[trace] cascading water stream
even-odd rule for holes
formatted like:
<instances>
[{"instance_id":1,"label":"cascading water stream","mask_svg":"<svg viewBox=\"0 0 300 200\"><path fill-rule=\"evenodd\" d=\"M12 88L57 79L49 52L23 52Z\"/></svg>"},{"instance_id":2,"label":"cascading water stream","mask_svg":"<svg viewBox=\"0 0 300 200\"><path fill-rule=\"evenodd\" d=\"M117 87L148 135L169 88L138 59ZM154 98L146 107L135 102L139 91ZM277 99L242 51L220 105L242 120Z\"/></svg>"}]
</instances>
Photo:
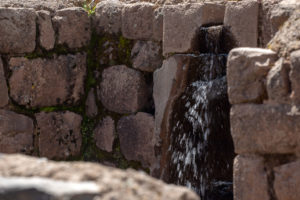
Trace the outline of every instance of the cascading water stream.
<instances>
[{"instance_id":1,"label":"cascading water stream","mask_svg":"<svg viewBox=\"0 0 300 200\"><path fill-rule=\"evenodd\" d=\"M200 195L202 200L223 200L232 199L232 164L234 155L232 139L230 135L229 114L230 106L228 102L226 80L226 54L216 54L219 50L218 41L219 37L213 38L210 33L209 37L204 37L206 40L206 46L209 53L204 53L197 55L189 55L189 67L187 75L187 85L183 93L177 99L174 103L170 121L170 145L168 149L169 158L168 165L168 170L169 182L186 186L193 189ZM200 30L208 32L207 28Z\"/></svg>"}]
</instances>

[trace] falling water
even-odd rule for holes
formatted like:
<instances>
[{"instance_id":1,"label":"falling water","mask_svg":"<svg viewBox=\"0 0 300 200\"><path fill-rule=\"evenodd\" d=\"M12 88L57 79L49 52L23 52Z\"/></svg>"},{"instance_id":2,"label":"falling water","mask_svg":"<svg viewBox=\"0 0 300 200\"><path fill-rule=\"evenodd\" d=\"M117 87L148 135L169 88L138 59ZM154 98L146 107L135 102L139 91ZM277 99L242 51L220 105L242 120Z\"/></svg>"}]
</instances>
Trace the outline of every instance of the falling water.
<instances>
[{"instance_id":1,"label":"falling water","mask_svg":"<svg viewBox=\"0 0 300 200\"><path fill-rule=\"evenodd\" d=\"M207 42L208 48L212 49L213 53L208 53L190 56L190 63L187 80L188 80L187 86L184 91L174 104L170 124L171 129L169 151L169 182L186 186L191 188L199 194L203 200L223 200L232 199L231 189L232 174L233 146L230 134L229 115L230 106L228 102L226 80L226 54L215 54L217 45Z\"/></svg>"}]
</instances>

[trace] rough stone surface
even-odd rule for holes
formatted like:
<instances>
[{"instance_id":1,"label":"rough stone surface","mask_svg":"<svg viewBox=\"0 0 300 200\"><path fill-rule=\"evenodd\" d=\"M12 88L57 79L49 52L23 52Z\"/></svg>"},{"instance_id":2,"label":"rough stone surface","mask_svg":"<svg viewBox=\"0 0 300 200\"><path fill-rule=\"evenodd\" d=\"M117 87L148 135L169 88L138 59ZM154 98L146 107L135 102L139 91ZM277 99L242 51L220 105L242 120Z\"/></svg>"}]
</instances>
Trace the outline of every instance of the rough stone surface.
<instances>
[{"instance_id":1,"label":"rough stone surface","mask_svg":"<svg viewBox=\"0 0 300 200\"><path fill-rule=\"evenodd\" d=\"M37 22L39 29L39 39L38 37L39 43L40 45L47 50L52 50L55 44L55 33L52 25L51 16L49 11L38 11L37 14Z\"/></svg>"},{"instance_id":2,"label":"rough stone surface","mask_svg":"<svg viewBox=\"0 0 300 200\"><path fill-rule=\"evenodd\" d=\"M39 58L30 60L25 58L11 58L9 62L9 66L12 71L12 74L9 80L10 88L10 95L18 104L33 107L39 107L59 105L65 103L72 104L70 103L75 103L80 100L80 96L84 93L84 79L86 71L86 54L77 54L75 55L64 55L56 57L56 56L52 59L45 59Z\"/></svg>"},{"instance_id":3,"label":"rough stone surface","mask_svg":"<svg viewBox=\"0 0 300 200\"><path fill-rule=\"evenodd\" d=\"M246 1L232 2L232 1L227 3L224 21L224 25L229 28L236 41L236 45L239 47L256 47L258 38L258 13L259 3L255 0L244 0Z\"/></svg>"},{"instance_id":4,"label":"rough stone surface","mask_svg":"<svg viewBox=\"0 0 300 200\"><path fill-rule=\"evenodd\" d=\"M122 12L123 4L117 0L113 1L106 0L108 1L103 1L98 4L97 4L95 12L95 18L96 22L95 26L98 33L102 33L103 32L112 34L116 34L120 32L121 32L122 22Z\"/></svg>"},{"instance_id":5,"label":"rough stone surface","mask_svg":"<svg viewBox=\"0 0 300 200\"><path fill-rule=\"evenodd\" d=\"M8 90L5 76L4 71L2 59L0 57L0 107L3 107L8 104L9 100L8 94Z\"/></svg>"},{"instance_id":6,"label":"rough stone surface","mask_svg":"<svg viewBox=\"0 0 300 200\"><path fill-rule=\"evenodd\" d=\"M18 114L11 111L4 110L0 110L0 152L3 153L30 153L33 149L33 135L34 129L33 120L28 117L24 115Z\"/></svg>"},{"instance_id":7,"label":"rough stone surface","mask_svg":"<svg viewBox=\"0 0 300 200\"><path fill-rule=\"evenodd\" d=\"M142 71L151 72L155 71L157 68L161 67L162 63L161 48L160 44L150 41L144 42L146 41L137 41L134 46L131 52L131 56L133 64L132 63L133 67Z\"/></svg>"},{"instance_id":8,"label":"rough stone surface","mask_svg":"<svg viewBox=\"0 0 300 200\"><path fill-rule=\"evenodd\" d=\"M11 8L0 8L0 53L29 53L35 50L36 43L36 15L33 9Z\"/></svg>"},{"instance_id":9,"label":"rough stone surface","mask_svg":"<svg viewBox=\"0 0 300 200\"><path fill-rule=\"evenodd\" d=\"M129 4L125 4L125 5L122 11L122 33L125 38L132 39L149 39L152 37L153 31L154 6L154 5L150 3L140 2L142 3Z\"/></svg>"},{"instance_id":10,"label":"rough stone surface","mask_svg":"<svg viewBox=\"0 0 300 200\"><path fill-rule=\"evenodd\" d=\"M117 126L117 131L119 136L120 142L121 151L124 155L126 159L131 160L140 161L144 167L149 167L153 163L155 159L154 152L154 147L156 140L154 132L154 117L149 114L140 112L135 115L127 116L120 119Z\"/></svg>"},{"instance_id":11,"label":"rough stone surface","mask_svg":"<svg viewBox=\"0 0 300 200\"><path fill-rule=\"evenodd\" d=\"M282 27L276 34L270 42L269 41L268 47L279 54L279 56L289 57L291 52L300 49L300 39L299 41L300 35L300 9L294 11L293 15L286 21Z\"/></svg>"},{"instance_id":12,"label":"rough stone surface","mask_svg":"<svg viewBox=\"0 0 300 200\"><path fill-rule=\"evenodd\" d=\"M0 199L4 200L8 199L19 200L23 200L27 199L34 200L48 199L63 200L69 200L73 199L80 200L94 200L95 197L99 192L98 186L92 182L83 182L79 183L73 182L61 181L53 180L45 178L39 178L35 177L31 178L18 177L8 178L0 177Z\"/></svg>"},{"instance_id":13,"label":"rough stone surface","mask_svg":"<svg viewBox=\"0 0 300 200\"><path fill-rule=\"evenodd\" d=\"M264 168L264 159L260 157L256 157L236 156L234 163L234 199L241 200L252 200L253 198L258 199L266 199L264 200L270 199L268 191L269 186L268 185L267 175Z\"/></svg>"},{"instance_id":14,"label":"rough stone surface","mask_svg":"<svg viewBox=\"0 0 300 200\"><path fill-rule=\"evenodd\" d=\"M196 34L199 27L203 25L212 24L222 23L223 22L225 7L224 5L215 3L209 3L201 4L198 3L194 4L183 4L168 6L164 6L164 16L163 20L164 24L163 29L163 54L166 55L170 53L180 53L191 52L196 50L193 46L193 42L196 38Z\"/></svg>"},{"instance_id":15,"label":"rough stone surface","mask_svg":"<svg viewBox=\"0 0 300 200\"><path fill-rule=\"evenodd\" d=\"M268 72L276 60L277 57L274 51L269 50L254 48L236 48L231 51L228 57L227 66L227 72L228 90L229 100L231 104L235 104L249 102L261 102L266 96L266 92L264 80Z\"/></svg>"},{"instance_id":16,"label":"rough stone surface","mask_svg":"<svg viewBox=\"0 0 300 200\"><path fill-rule=\"evenodd\" d=\"M153 27L153 34L152 39L156 41L162 41L163 35L163 7L159 7L154 10Z\"/></svg>"},{"instance_id":17,"label":"rough stone surface","mask_svg":"<svg viewBox=\"0 0 300 200\"><path fill-rule=\"evenodd\" d=\"M298 105L300 104L300 50L296 51L294 51L291 55L291 65L290 78L292 90L292 93L291 98L292 98L294 103Z\"/></svg>"},{"instance_id":18,"label":"rough stone surface","mask_svg":"<svg viewBox=\"0 0 300 200\"><path fill-rule=\"evenodd\" d=\"M144 173L138 172L132 170L122 171L121 170L102 166L97 164L84 162L55 162L42 159L27 157L20 155L0 155L0 175L4 177L14 177L18 176L25 177L33 177L49 178L53 180L57 180L79 182L91 181L95 183L99 186L99 197L94 200L107 200L111 199L120 200L139 200L143 199L148 200L159 200L163 199L174 200L200 200L200 198L193 192L186 188L172 185L167 185L161 181L155 179L148 176Z\"/></svg>"},{"instance_id":19,"label":"rough stone surface","mask_svg":"<svg viewBox=\"0 0 300 200\"><path fill-rule=\"evenodd\" d=\"M120 65L114 66L108 68L103 71L102 76L102 81L100 85L99 92L99 98L104 106L109 110L119 113L130 113L135 112L140 109L144 107L147 100L148 94L145 81L143 75L139 72L135 70L129 68L124 65Z\"/></svg>"},{"instance_id":20,"label":"rough stone surface","mask_svg":"<svg viewBox=\"0 0 300 200\"><path fill-rule=\"evenodd\" d=\"M86 115L89 117L95 117L98 113L98 108L96 102L95 94L94 93L94 89L91 89L88 94L85 106L86 111Z\"/></svg>"},{"instance_id":21,"label":"rough stone surface","mask_svg":"<svg viewBox=\"0 0 300 200\"><path fill-rule=\"evenodd\" d=\"M91 35L90 18L89 20L88 14L83 8L79 8L75 7L73 8L68 8L57 11L55 16L53 18L53 22L55 29L56 29L58 34L57 39L57 43L61 45L65 44L70 48L78 48L86 46L89 43Z\"/></svg>"},{"instance_id":22,"label":"rough stone surface","mask_svg":"<svg viewBox=\"0 0 300 200\"><path fill-rule=\"evenodd\" d=\"M283 59L281 59L276 62L274 66L269 72L267 76L267 91L269 100L279 102L284 102L288 101L289 87L288 69L289 65L285 64Z\"/></svg>"},{"instance_id":23,"label":"rough stone surface","mask_svg":"<svg viewBox=\"0 0 300 200\"><path fill-rule=\"evenodd\" d=\"M300 193L299 189L300 181L300 170L299 172L300 165L300 161L296 161L296 162L289 163L275 168L274 170L275 174L275 178L274 185L276 195L278 200L296 200L300 199Z\"/></svg>"},{"instance_id":24,"label":"rough stone surface","mask_svg":"<svg viewBox=\"0 0 300 200\"><path fill-rule=\"evenodd\" d=\"M104 118L99 122L94 131L94 139L96 143L96 146L100 149L109 152L111 152L113 148L113 144L115 137L115 123L113 119L110 117L108 116Z\"/></svg>"},{"instance_id":25,"label":"rough stone surface","mask_svg":"<svg viewBox=\"0 0 300 200\"><path fill-rule=\"evenodd\" d=\"M54 112L48 113L42 112L35 115L37 122L37 128L39 136L39 150L40 156L49 158L50 159L66 159L72 156L78 156L81 149L82 139L80 131L82 118L80 115L67 111L65 112Z\"/></svg>"},{"instance_id":26,"label":"rough stone surface","mask_svg":"<svg viewBox=\"0 0 300 200\"><path fill-rule=\"evenodd\" d=\"M235 147L235 152L239 154L255 153L266 154L283 154L294 153L296 152L299 138L300 124L299 122L300 118L299 112L294 107L279 105L266 105L246 104L241 105L234 105L231 110L230 116L231 128L231 132Z\"/></svg>"}]
</instances>

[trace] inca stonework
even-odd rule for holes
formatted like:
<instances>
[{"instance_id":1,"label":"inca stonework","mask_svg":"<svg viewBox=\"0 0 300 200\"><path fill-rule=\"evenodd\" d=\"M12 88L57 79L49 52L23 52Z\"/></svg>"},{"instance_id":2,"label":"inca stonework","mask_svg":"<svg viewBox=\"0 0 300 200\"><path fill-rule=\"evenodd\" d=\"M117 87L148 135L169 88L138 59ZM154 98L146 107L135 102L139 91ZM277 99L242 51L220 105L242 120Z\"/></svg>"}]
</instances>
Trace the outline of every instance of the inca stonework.
<instances>
[{"instance_id":1,"label":"inca stonework","mask_svg":"<svg viewBox=\"0 0 300 200\"><path fill-rule=\"evenodd\" d=\"M131 168L141 170L166 182L186 186L198 193L202 200L250 200L254 199L273 200L300 200L299 155L300 151L300 2L296 0L242 0L238 1L200 0L103 0L88 4L82 0L29 1L3 0L0 4L0 153L12 154L17 153L59 161L90 161L122 169ZM17 194L25 194L28 188L38 191L30 193L30 197L40 199L42 195L60 200L65 199L168 199L195 200L200 199L196 194L186 189L168 186L145 175L131 171L125 172L88 163L77 163L73 164L49 161L17 155L4 155L0 154L0 199L12 199L23 200ZM188 138L190 128L195 135ZM207 171L200 167L208 165ZM43 183L49 187L42 187Z\"/></svg>"}]
</instances>

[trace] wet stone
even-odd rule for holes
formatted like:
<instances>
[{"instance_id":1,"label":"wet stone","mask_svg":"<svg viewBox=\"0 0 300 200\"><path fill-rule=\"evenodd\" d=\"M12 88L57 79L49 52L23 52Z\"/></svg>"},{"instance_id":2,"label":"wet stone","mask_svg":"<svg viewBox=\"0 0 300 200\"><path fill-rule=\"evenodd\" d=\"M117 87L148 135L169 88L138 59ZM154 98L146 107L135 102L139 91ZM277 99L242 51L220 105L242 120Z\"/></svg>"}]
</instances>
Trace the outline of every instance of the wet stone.
<instances>
[{"instance_id":1,"label":"wet stone","mask_svg":"<svg viewBox=\"0 0 300 200\"><path fill-rule=\"evenodd\" d=\"M80 134L82 117L80 115L67 111L65 112L54 112L48 113L42 112L35 115L37 122L37 128L39 135L39 148L40 156L49 158L50 159L66 159L70 157L78 156L80 153L82 141L81 132Z\"/></svg>"},{"instance_id":2,"label":"wet stone","mask_svg":"<svg viewBox=\"0 0 300 200\"><path fill-rule=\"evenodd\" d=\"M33 148L33 135L34 129L33 120L30 118L24 115L18 114L11 111L4 110L0 110L0 152L3 153L24 153L29 154L32 152Z\"/></svg>"},{"instance_id":3,"label":"wet stone","mask_svg":"<svg viewBox=\"0 0 300 200\"><path fill-rule=\"evenodd\" d=\"M72 55L68 55L54 56L54 58L48 59L43 58L31 59L31 60L19 57L11 58L9 62L9 66L12 71L12 74L9 80L11 98L19 104L31 107L42 107L60 105L64 103L71 104L76 104L79 100L84 91L84 81L86 70L86 54L80 54Z\"/></svg>"},{"instance_id":4,"label":"wet stone","mask_svg":"<svg viewBox=\"0 0 300 200\"><path fill-rule=\"evenodd\" d=\"M0 10L0 33L1 37L0 38L0 53L30 53L34 51L36 44L36 14L33 9L13 8L5 8L1 7Z\"/></svg>"}]
</instances>

